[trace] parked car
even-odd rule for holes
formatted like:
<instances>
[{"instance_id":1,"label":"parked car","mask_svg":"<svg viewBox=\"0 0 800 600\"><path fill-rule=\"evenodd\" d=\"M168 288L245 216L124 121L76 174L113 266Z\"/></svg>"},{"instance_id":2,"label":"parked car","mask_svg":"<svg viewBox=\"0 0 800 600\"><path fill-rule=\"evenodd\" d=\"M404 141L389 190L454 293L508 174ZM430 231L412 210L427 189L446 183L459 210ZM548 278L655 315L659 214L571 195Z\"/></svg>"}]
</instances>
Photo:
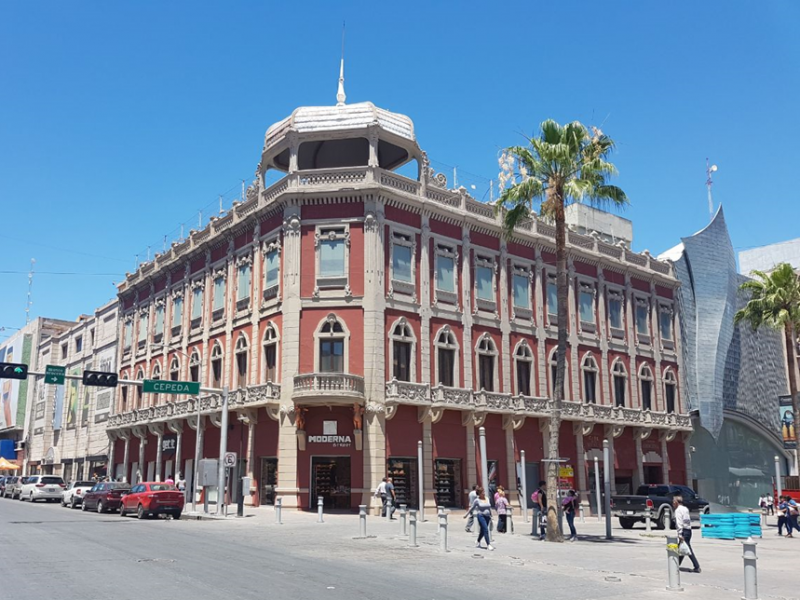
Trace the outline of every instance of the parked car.
<instances>
[{"instance_id":1,"label":"parked car","mask_svg":"<svg viewBox=\"0 0 800 600\"><path fill-rule=\"evenodd\" d=\"M638 488L636 495L613 496L611 500L612 515L619 518L620 525L626 529L630 529L638 522L645 522L648 512L658 529L665 529L674 528L673 498L678 495L683 497L684 504L693 516L709 512L709 503L697 495L690 487L679 485L643 485Z\"/></svg>"},{"instance_id":2,"label":"parked car","mask_svg":"<svg viewBox=\"0 0 800 600\"><path fill-rule=\"evenodd\" d=\"M19 488L21 484L22 477L18 476L12 476L6 478L4 485L3 494L2 494L4 498L9 498L13 499L19 495Z\"/></svg>"},{"instance_id":3,"label":"parked car","mask_svg":"<svg viewBox=\"0 0 800 600\"><path fill-rule=\"evenodd\" d=\"M59 476L47 475L35 475L26 477L20 488L19 499L25 501L34 502L40 500L48 502L60 500L65 486L63 479Z\"/></svg>"},{"instance_id":4,"label":"parked car","mask_svg":"<svg viewBox=\"0 0 800 600\"><path fill-rule=\"evenodd\" d=\"M178 490L175 485L158 482L143 482L133 486L127 494L123 496L120 511L120 516L124 516L130 512L136 514L139 519L162 514L171 515L174 519L179 519L184 507L184 494Z\"/></svg>"},{"instance_id":5,"label":"parked car","mask_svg":"<svg viewBox=\"0 0 800 600\"><path fill-rule=\"evenodd\" d=\"M83 494L83 499L81 505L81 511L95 510L99 513L110 511L114 511L120 508L120 501L123 494L127 493L130 488L129 484L118 482L100 482L94 484L88 491Z\"/></svg>"},{"instance_id":6,"label":"parked car","mask_svg":"<svg viewBox=\"0 0 800 600\"><path fill-rule=\"evenodd\" d=\"M92 481L75 481L68 484L68 485L62 494L61 503L62 507L68 506L73 509L82 503L84 494L90 490L97 482Z\"/></svg>"},{"instance_id":7,"label":"parked car","mask_svg":"<svg viewBox=\"0 0 800 600\"><path fill-rule=\"evenodd\" d=\"M11 479L13 477L11 476L2 476L4 477L0 477L0 495L1 497L4 491L6 481Z\"/></svg>"}]
</instances>

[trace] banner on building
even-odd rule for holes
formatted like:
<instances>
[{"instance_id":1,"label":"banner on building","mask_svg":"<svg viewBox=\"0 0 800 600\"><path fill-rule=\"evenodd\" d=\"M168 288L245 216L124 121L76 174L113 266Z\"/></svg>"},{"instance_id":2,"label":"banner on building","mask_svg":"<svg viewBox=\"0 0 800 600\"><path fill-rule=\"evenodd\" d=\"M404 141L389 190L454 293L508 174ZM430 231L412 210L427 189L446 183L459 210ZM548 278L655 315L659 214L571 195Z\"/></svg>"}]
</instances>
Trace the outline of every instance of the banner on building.
<instances>
[{"instance_id":1,"label":"banner on building","mask_svg":"<svg viewBox=\"0 0 800 600\"><path fill-rule=\"evenodd\" d=\"M792 401L791 396L779 396L779 415L782 438L785 449L797 449L797 441L795 417L792 407Z\"/></svg>"},{"instance_id":2,"label":"banner on building","mask_svg":"<svg viewBox=\"0 0 800 600\"><path fill-rule=\"evenodd\" d=\"M17 415L21 388L25 387L23 381L8 379L3 379L0 383L0 430L17 426ZM23 355L24 334L17 334L0 347L0 362L14 362L21 363L26 361Z\"/></svg>"}]
</instances>

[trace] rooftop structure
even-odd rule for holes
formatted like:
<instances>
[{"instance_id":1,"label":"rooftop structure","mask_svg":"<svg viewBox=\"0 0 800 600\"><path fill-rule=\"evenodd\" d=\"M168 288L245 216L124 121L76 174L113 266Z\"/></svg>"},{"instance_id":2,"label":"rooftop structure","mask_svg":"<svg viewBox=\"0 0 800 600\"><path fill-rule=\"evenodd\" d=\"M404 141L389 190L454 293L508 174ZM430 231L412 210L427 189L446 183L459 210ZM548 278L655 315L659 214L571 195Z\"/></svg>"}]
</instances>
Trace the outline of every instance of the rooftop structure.
<instances>
[{"instance_id":1,"label":"rooftop structure","mask_svg":"<svg viewBox=\"0 0 800 600\"><path fill-rule=\"evenodd\" d=\"M739 252L739 272L747 276L754 270L766 272L772 271L779 263L789 263L796 270L800 270L800 238L745 250Z\"/></svg>"}]
</instances>

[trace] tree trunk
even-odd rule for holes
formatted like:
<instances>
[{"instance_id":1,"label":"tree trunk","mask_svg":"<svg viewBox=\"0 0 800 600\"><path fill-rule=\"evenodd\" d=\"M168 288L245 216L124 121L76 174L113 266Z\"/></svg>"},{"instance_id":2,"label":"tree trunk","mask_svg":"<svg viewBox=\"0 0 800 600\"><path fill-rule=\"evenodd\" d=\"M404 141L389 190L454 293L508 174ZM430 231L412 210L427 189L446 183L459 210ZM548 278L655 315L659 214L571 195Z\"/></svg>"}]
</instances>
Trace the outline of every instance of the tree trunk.
<instances>
[{"instance_id":1,"label":"tree trunk","mask_svg":"<svg viewBox=\"0 0 800 600\"><path fill-rule=\"evenodd\" d=\"M798 413L797 396L797 382L795 377L797 364L795 349L795 340L794 329L791 323L787 323L784 328L788 367L788 374L789 388L792 405L792 411L794 415L795 431L800 423L800 413ZM794 452L796 465L800 466L800 459L799 450L796 448Z\"/></svg>"},{"instance_id":2,"label":"tree trunk","mask_svg":"<svg viewBox=\"0 0 800 600\"><path fill-rule=\"evenodd\" d=\"M558 483L560 451L559 446L562 402L564 398L568 318L568 296L565 213L563 195L554 185L548 188L548 203L555 208L556 269L558 329L556 363L556 378L553 384L553 407L549 421L549 436L547 474L548 509L547 514L547 541L563 542L563 536L559 529L558 509L560 502L558 495Z\"/></svg>"}]
</instances>

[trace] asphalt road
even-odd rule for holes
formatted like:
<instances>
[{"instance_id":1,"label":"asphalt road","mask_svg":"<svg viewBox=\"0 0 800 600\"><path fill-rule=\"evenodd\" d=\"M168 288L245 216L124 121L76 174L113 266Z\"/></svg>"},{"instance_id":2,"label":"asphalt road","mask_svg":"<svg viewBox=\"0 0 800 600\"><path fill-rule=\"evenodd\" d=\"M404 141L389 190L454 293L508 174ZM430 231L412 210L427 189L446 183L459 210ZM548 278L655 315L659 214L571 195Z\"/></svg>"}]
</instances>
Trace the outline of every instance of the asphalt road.
<instances>
[{"instance_id":1,"label":"asphalt road","mask_svg":"<svg viewBox=\"0 0 800 600\"><path fill-rule=\"evenodd\" d=\"M310 514L287 513L283 527L275 525L273 519L255 518L223 521L148 520L73 511L56 504L33 504L0 499L0 598L19 600L129 600L154 597L175 600L257 599L326 600L466 600L542 598L549 600L674 598L664 588L662 543L631 539L613 546L585 543L552 547L522 535L499 539L497 552L475 551L473 537L453 529L451 553L438 552L433 523L427 524L418 549L407 548L407 539L397 535L397 525L370 520L371 539L354 540L355 517L332 517L322 526ZM688 588L682 597L709 600L740 597L733 589L694 576L698 586ZM762 598L788 598L792 595L766 593Z\"/></svg>"}]
</instances>

